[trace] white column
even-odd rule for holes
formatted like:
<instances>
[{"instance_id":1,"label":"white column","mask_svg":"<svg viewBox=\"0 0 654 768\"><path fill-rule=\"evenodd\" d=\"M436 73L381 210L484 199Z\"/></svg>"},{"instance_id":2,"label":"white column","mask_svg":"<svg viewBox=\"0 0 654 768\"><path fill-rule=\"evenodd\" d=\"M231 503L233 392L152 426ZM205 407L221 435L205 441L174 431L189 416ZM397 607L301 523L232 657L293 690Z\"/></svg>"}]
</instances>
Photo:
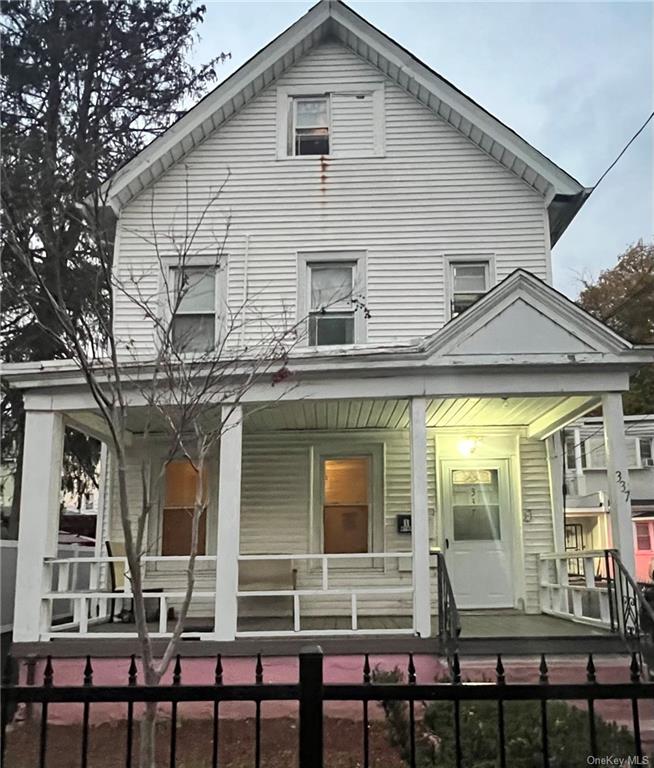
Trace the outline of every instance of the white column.
<instances>
[{"instance_id":1,"label":"white column","mask_svg":"<svg viewBox=\"0 0 654 768\"><path fill-rule=\"evenodd\" d=\"M48 620L49 608L42 605L42 593L50 586L45 583L44 557L56 557L59 519L60 494L63 452L64 427L62 415L55 412L27 410L25 416L25 427L16 582L13 640L17 642L39 641L42 627Z\"/></svg>"},{"instance_id":2,"label":"white column","mask_svg":"<svg viewBox=\"0 0 654 768\"><path fill-rule=\"evenodd\" d=\"M618 550L621 559L628 571L635 577L635 559L627 451L624 429L624 421L621 393L609 393L602 397L607 472L612 538L612 546Z\"/></svg>"},{"instance_id":3,"label":"white column","mask_svg":"<svg viewBox=\"0 0 654 768\"><path fill-rule=\"evenodd\" d=\"M233 640L236 634L237 618L238 562L240 536L242 425L242 407L223 406L223 420L224 424L220 447L219 492L218 507L215 615L215 634L217 640Z\"/></svg>"},{"instance_id":4,"label":"white column","mask_svg":"<svg viewBox=\"0 0 654 768\"><path fill-rule=\"evenodd\" d=\"M412 398L410 402L410 432L412 533L414 608L414 628L421 637L429 637L431 632L430 580L427 462L426 398Z\"/></svg>"},{"instance_id":5,"label":"white column","mask_svg":"<svg viewBox=\"0 0 654 768\"><path fill-rule=\"evenodd\" d=\"M565 511L563 501L564 463L564 453L565 447L563 443L562 433L558 432L546 439L552 519L553 529L554 548L556 552L565 552Z\"/></svg>"}]
</instances>

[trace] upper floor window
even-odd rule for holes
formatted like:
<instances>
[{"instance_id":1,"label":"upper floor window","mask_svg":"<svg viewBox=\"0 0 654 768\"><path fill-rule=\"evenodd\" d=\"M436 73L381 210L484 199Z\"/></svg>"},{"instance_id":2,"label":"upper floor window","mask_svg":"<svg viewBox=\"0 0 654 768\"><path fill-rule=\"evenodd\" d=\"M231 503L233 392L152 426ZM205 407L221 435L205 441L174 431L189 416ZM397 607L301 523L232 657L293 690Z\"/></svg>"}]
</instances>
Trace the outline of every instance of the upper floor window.
<instances>
[{"instance_id":1,"label":"upper floor window","mask_svg":"<svg viewBox=\"0 0 654 768\"><path fill-rule=\"evenodd\" d=\"M490 274L489 262L485 260L474 261L450 261L451 312L451 317L455 317L470 307L490 289Z\"/></svg>"},{"instance_id":2,"label":"upper floor window","mask_svg":"<svg viewBox=\"0 0 654 768\"><path fill-rule=\"evenodd\" d=\"M330 150L329 129L329 99L326 95L322 97L296 97L291 100L293 130L292 135L293 145L291 154L298 155L328 155Z\"/></svg>"},{"instance_id":3,"label":"upper floor window","mask_svg":"<svg viewBox=\"0 0 654 768\"><path fill-rule=\"evenodd\" d=\"M649 522L639 522L635 523L636 531L637 550L641 551L649 551L652 549Z\"/></svg>"},{"instance_id":4,"label":"upper floor window","mask_svg":"<svg viewBox=\"0 0 654 768\"><path fill-rule=\"evenodd\" d=\"M382 157L385 150L385 90L383 81L366 81L358 83L323 83L317 88L310 86L277 86L277 107L276 146L278 159L297 158L318 158L324 156L339 158L354 157L359 158Z\"/></svg>"},{"instance_id":5,"label":"upper floor window","mask_svg":"<svg viewBox=\"0 0 654 768\"><path fill-rule=\"evenodd\" d=\"M207 352L214 348L216 339L216 287L217 271L214 266L209 267L193 266L194 267L173 268L175 299L173 303L172 338L175 349L179 352L195 354Z\"/></svg>"},{"instance_id":6,"label":"upper floor window","mask_svg":"<svg viewBox=\"0 0 654 768\"><path fill-rule=\"evenodd\" d=\"M309 264L310 296L309 327L309 345L314 346L352 344L355 337L355 307L353 298L355 263L339 263L319 262Z\"/></svg>"},{"instance_id":7,"label":"upper floor window","mask_svg":"<svg viewBox=\"0 0 654 768\"><path fill-rule=\"evenodd\" d=\"M654 466L653 443L654 441L650 438L644 437L646 438L639 438L640 464L641 466L646 467Z\"/></svg>"},{"instance_id":8,"label":"upper floor window","mask_svg":"<svg viewBox=\"0 0 654 768\"><path fill-rule=\"evenodd\" d=\"M298 273L297 318L306 329L306 343L310 346L345 345L365 342L366 319L369 315L365 301L366 263L366 253L361 251L307 253L299 253Z\"/></svg>"}]
</instances>

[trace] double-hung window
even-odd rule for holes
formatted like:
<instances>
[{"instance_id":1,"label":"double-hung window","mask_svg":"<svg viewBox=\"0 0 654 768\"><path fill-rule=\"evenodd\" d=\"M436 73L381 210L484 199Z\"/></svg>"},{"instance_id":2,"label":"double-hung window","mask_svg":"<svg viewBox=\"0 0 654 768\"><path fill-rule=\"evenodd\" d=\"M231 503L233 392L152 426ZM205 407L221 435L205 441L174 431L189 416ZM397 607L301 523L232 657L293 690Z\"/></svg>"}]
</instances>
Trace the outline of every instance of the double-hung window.
<instances>
[{"instance_id":1,"label":"double-hung window","mask_svg":"<svg viewBox=\"0 0 654 768\"><path fill-rule=\"evenodd\" d=\"M329 155L329 99L326 95L318 97L296 97L291 100L293 129L292 133L292 154L297 156L306 155Z\"/></svg>"},{"instance_id":2,"label":"double-hung window","mask_svg":"<svg viewBox=\"0 0 654 768\"><path fill-rule=\"evenodd\" d=\"M451 317L455 317L470 307L490 289L489 262L486 260L471 260L469 261L450 261L451 312Z\"/></svg>"},{"instance_id":3,"label":"double-hung window","mask_svg":"<svg viewBox=\"0 0 654 768\"><path fill-rule=\"evenodd\" d=\"M308 262L309 288L308 344L312 346L351 344L355 342L355 305L353 293L354 289L356 262Z\"/></svg>"},{"instance_id":4,"label":"double-hung window","mask_svg":"<svg viewBox=\"0 0 654 768\"><path fill-rule=\"evenodd\" d=\"M654 467L654 460L653 447L654 439L647 437L639 438L640 466L643 467Z\"/></svg>"},{"instance_id":5,"label":"double-hung window","mask_svg":"<svg viewBox=\"0 0 654 768\"><path fill-rule=\"evenodd\" d=\"M208 352L214 348L216 340L216 287L217 271L215 266L173 268L173 280L174 298L172 302L172 339L177 352L194 354Z\"/></svg>"}]
</instances>

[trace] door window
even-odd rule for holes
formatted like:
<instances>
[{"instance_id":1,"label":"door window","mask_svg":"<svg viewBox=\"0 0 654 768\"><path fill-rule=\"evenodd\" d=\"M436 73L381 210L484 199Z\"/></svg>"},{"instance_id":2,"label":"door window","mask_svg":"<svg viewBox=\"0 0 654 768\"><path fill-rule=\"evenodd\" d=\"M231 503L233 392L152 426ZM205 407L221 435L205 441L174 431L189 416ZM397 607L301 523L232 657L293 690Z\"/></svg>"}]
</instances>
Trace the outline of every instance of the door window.
<instances>
[{"instance_id":1,"label":"door window","mask_svg":"<svg viewBox=\"0 0 654 768\"><path fill-rule=\"evenodd\" d=\"M368 457L354 457L327 459L323 460L323 498L324 550L325 554L346 553L364 553L368 551L370 462Z\"/></svg>"},{"instance_id":2,"label":"door window","mask_svg":"<svg viewBox=\"0 0 654 768\"><path fill-rule=\"evenodd\" d=\"M192 527L198 474L194 466L186 459L170 461L166 467L161 554L165 556L180 555L187 555L191 554ZM197 555L204 555L206 550L206 516L203 510L199 520ZM206 475L203 479L203 493L205 500L207 493L207 480Z\"/></svg>"},{"instance_id":3,"label":"door window","mask_svg":"<svg viewBox=\"0 0 654 768\"><path fill-rule=\"evenodd\" d=\"M501 540L498 469L452 469L451 474L453 529L453 538L457 541L478 541Z\"/></svg>"}]
</instances>

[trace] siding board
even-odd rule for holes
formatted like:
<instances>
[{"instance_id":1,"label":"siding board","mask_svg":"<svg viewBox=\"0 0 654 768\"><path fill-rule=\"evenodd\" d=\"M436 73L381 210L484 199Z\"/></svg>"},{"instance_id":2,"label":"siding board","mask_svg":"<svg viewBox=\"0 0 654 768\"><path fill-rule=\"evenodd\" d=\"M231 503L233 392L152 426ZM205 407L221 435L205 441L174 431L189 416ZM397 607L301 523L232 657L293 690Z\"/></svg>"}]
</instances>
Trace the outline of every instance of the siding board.
<instances>
[{"instance_id":1,"label":"siding board","mask_svg":"<svg viewBox=\"0 0 654 768\"><path fill-rule=\"evenodd\" d=\"M520 266L547 279L543 198L391 81L385 81L385 154L381 157L328 157L322 167L318 158L276 159L276 87L351 87L361 91L379 86L380 72L341 44L332 41L314 48L155 183L127 206L119 220L120 238L119 280L128 285L137 280L143 293L155 297L158 287L156 253L146 239L153 228L179 242L188 220L197 222L207 201L229 175L225 189L196 235L196 251L214 252L229 221L228 251L230 267L228 301L235 307L243 296L243 262L246 236L250 237L248 274L256 312L280 316L282 306L295 312L297 251L305 249L366 249L368 269L368 302L372 315L367 326L367 341L379 343L405 340L432 333L445 322L443 254L494 252L498 281ZM116 332L121 339L131 339L134 354L147 354L152 346L152 334L139 309L119 292L115 314ZM366 100L357 100L357 109L341 111L333 127L333 140L346 142L342 154L364 151L373 137L366 125ZM246 341L258 333L258 325L250 325Z\"/></svg>"}]
</instances>

